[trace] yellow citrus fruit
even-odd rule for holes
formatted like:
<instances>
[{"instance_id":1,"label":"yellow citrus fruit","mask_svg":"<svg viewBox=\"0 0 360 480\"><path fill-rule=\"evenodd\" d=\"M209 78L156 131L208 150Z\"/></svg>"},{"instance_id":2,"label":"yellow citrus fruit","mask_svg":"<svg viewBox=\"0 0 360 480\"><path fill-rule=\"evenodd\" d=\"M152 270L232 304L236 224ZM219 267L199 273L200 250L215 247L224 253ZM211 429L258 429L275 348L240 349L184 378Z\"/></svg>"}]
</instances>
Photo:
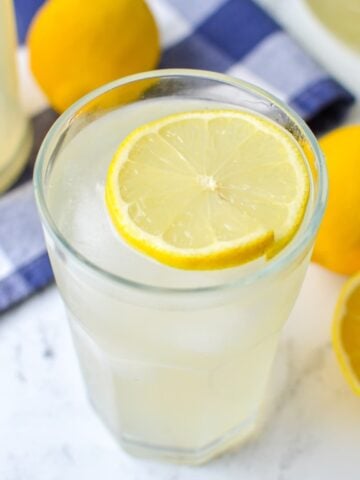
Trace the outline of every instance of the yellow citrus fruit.
<instances>
[{"instance_id":1,"label":"yellow citrus fruit","mask_svg":"<svg viewBox=\"0 0 360 480\"><path fill-rule=\"evenodd\" d=\"M157 63L160 51L158 31L153 17L144 0L48 0L39 11L32 24L28 38L31 69L37 81L47 96L54 109L61 112L86 93L108 82L129 74L152 69Z\"/></svg>"},{"instance_id":2,"label":"yellow citrus fruit","mask_svg":"<svg viewBox=\"0 0 360 480\"><path fill-rule=\"evenodd\" d=\"M266 118L240 110L205 110L174 114L144 125L134 131L123 141L110 164L106 186L106 203L112 222L122 237L137 249L167 265L185 269L218 269L241 264L287 244L293 236L301 223L306 207L309 191L309 178L301 151L289 133Z\"/></svg>"},{"instance_id":3,"label":"yellow citrus fruit","mask_svg":"<svg viewBox=\"0 0 360 480\"><path fill-rule=\"evenodd\" d=\"M325 155L329 177L329 195L328 204L323 221L321 225L315 246L313 259L320 264L336 272L343 274L351 274L360 270L360 125L354 125L340 128L326 135L320 139L320 145Z\"/></svg>"},{"instance_id":4,"label":"yellow citrus fruit","mask_svg":"<svg viewBox=\"0 0 360 480\"><path fill-rule=\"evenodd\" d=\"M360 395L360 273L348 279L341 291L334 315L333 323L332 336L334 349L342 371L350 386L357 395Z\"/></svg>"}]
</instances>

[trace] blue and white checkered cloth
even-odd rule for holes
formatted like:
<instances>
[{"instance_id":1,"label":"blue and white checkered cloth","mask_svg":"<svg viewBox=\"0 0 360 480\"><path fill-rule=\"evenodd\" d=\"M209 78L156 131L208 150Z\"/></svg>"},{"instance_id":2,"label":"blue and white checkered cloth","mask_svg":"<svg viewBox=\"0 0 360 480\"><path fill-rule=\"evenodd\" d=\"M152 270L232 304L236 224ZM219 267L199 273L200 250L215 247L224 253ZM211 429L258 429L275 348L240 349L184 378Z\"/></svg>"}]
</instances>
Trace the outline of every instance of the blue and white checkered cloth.
<instances>
[{"instance_id":1,"label":"blue and white checkered cloth","mask_svg":"<svg viewBox=\"0 0 360 480\"><path fill-rule=\"evenodd\" d=\"M346 108L352 101L351 95L310 58L266 13L250 0L148 0L160 27L164 51L160 67L179 67L196 68L226 72L254 83L270 91L289 104L303 116L313 128L323 129L340 119ZM46 253L39 220L35 207L31 182L31 162L22 179L13 189L0 198L0 312L5 310L51 282L53 277ZM43 0L15 0L19 38L23 44L31 18ZM55 118L54 113L45 106L44 111L36 115L33 120L35 131L35 153L40 141Z\"/></svg>"}]
</instances>

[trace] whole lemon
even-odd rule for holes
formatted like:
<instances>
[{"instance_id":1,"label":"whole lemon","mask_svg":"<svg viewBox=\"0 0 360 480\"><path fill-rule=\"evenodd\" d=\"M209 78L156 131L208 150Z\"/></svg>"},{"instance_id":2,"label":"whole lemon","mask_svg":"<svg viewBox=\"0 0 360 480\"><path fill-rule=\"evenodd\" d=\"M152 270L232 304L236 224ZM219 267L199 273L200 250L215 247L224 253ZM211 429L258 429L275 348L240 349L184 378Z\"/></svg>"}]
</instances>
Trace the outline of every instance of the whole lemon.
<instances>
[{"instance_id":1,"label":"whole lemon","mask_svg":"<svg viewBox=\"0 0 360 480\"><path fill-rule=\"evenodd\" d=\"M319 143L325 155L329 177L329 198L327 207L315 246L313 259L320 264L336 272L343 274L351 274L360 270L360 125L355 125L339 128L321 138Z\"/></svg>"},{"instance_id":2,"label":"whole lemon","mask_svg":"<svg viewBox=\"0 0 360 480\"><path fill-rule=\"evenodd\" d=\"M144 0L48 0L38 12L31 26L28 41L31 69L37 81L48 98L49 102L54 109L61 112L86 93L103 84L126 75L154 68L158 61L160 52L158 31L153 17Z\"/></svg>"}]
</instances>

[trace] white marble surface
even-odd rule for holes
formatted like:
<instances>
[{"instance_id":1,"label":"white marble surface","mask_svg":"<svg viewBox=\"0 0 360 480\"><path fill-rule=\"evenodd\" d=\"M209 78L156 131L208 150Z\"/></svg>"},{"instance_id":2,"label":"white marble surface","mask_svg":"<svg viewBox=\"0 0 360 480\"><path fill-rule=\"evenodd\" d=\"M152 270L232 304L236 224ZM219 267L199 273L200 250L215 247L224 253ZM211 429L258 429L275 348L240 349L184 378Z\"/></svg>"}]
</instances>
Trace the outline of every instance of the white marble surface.
<instances>
[{"instance_id":1,"label":"white marble surface","mask_svg":"<svg viewBox=\"0 0 360 480\"><path fill-rule=\"evenodd\" d=\"M122 452L101 424L87 403L60 298L54 286L0 317L0 480L116 480L236 480L319 480L358 479L360 467L360 400L351 393L341 376L330 345L329 333L331 316L338 292L344 279L311 264L301 293L284 333L268 393L267 416L260 435L241 448L201 467L189 467L163 464L133 458Z\"/></svg>"}]
</instances>

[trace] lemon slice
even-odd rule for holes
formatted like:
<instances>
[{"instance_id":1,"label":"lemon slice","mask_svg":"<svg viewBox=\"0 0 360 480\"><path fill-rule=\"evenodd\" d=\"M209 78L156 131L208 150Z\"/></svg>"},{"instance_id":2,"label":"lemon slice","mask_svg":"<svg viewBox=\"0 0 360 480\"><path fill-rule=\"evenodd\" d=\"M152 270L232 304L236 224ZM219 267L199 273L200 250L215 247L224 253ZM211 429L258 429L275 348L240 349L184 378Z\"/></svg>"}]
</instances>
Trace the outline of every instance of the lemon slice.
<instances>
[{"instance_id":1,"label":"lemon slice","mask_svg":"<svg viewBox=\"0 0 360 480\"><path fill-rule=\"evenodd\" d=\"M288 243L295 233L303 218L309 193L309 177L300 149L289 133L266 118L245 111L231 110L204 110L176 114L145 124L131 133L120 145L109 167L105 191L107 207L112 221L121 236L137 249L165 264L184 269L218 269L242 264L266 253L271 255Z\"/></svg>"},{"instance_id":2,"label":"lemon slice","mask_svg":"<svg viewBox=\"0 0 360 480\"><path fill-rule=\"evenodd\" d=\"M332 334L333 346L342 371L350 386L357 395L360 395L360 273L349 279L342 288L335 311L333 321Z\"/></svg>"}]
</instances>

